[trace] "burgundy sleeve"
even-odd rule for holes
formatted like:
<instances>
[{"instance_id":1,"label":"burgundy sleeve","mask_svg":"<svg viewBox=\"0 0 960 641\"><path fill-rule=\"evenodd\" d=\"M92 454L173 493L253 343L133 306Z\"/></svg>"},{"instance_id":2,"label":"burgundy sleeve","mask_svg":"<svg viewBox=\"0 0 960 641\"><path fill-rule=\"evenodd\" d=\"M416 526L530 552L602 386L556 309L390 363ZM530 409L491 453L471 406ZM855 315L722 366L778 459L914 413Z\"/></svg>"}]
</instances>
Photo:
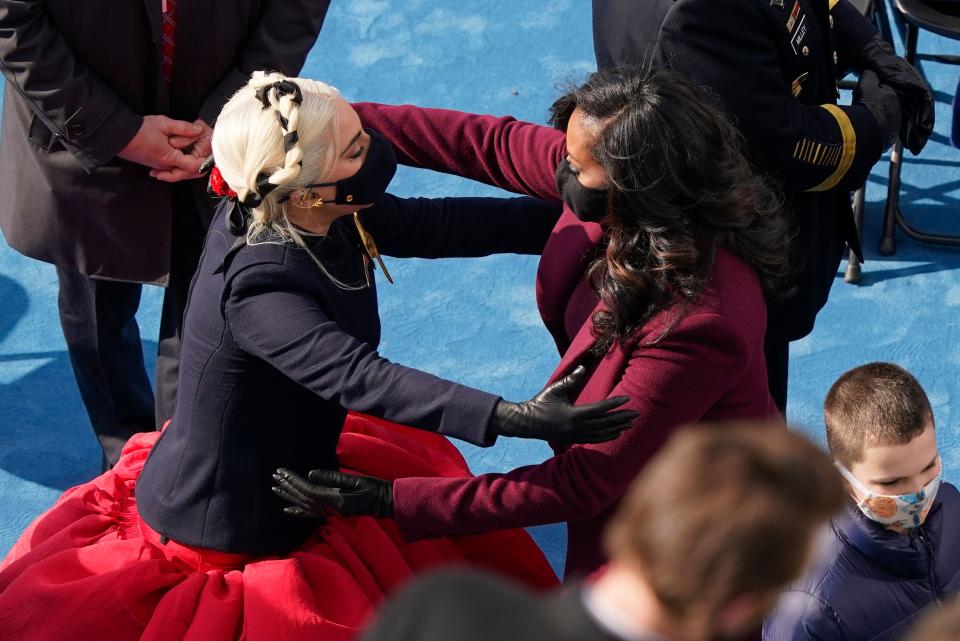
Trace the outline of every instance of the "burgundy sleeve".
<instances>
[{"instance_id":1,"label":"burgundy sleeve","mask_svg":"<svg viewBox=\"0 0 960 641\"><path fill-rule=\"evenodd\" d=\"M449 110L422 108L407 105L391 106L372 103L355 103L354 107L364 125L379 132L391 142L401 163L461 176L499 187L508 191L556 202L560 201L555 184L555 171L565 153L565 135L558 130L512 118L472 114Z\"/></svg>"},{"instance_id":2,"label":"burgundy sleeve","mask_svg":"<svg viewBox=\"0 0 960 641\"><path fill-rule=\"evenodd\" d=\"M487 474L471 478L405 478L394 481L394 518L407 540L436 536L479 533L486 531L592 518L620 498L641 469L678 426L697 422L740 377L754 356L739 332L722 316L701 313L684 319L661 343L636 349L622 379L609 396L627 395L630 399L622 408L636 410L641 415L634 426L612 442L574 446L538 465L527 466L502 474Z\"/></svg>"}]
</instances>

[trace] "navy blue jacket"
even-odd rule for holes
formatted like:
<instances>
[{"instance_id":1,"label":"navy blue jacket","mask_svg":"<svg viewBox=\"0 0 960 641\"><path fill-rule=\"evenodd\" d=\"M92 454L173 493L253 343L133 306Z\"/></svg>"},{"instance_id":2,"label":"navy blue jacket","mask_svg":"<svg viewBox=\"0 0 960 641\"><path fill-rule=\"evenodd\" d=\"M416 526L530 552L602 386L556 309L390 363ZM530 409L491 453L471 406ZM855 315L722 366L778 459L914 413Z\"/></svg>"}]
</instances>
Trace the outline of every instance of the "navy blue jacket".
<instances>
[{"instance_id":1,"label":"navy blue jacket","mask_svg":"<svg viewBox=\"0 0 960 641\"><path fill-rule=\"evenodd\" d=\"M910 535L895 533L868 519L852 504L832 523L827 554L818 567L784 593L775 611L764 623L763 641L894 641L901 639L927 607L941 605L945 597L960 590L960 495L953 485L943 483L925 524Z\"/></svg>"},{"instance_id":2,"label":"navy blue jacket","mask_svg":"<svg viewBox=\"0 0 960 641\"><path fill-rule=\"evenodd\" d=\"M875 119L864 106L837 106L837 79L857 65L856 55L877 30L846 0L692 0L627 2L594 2L595 49L600 67L650 61L675 70L710 90L744 136L747 155L757 169L777 181L786 193L789 212L796 230L796 294L770 306L767 334L778 340L792 340L808 334L833 282L846 242L859 253L859 240L853 220L849 192L863 184L882 152L882 134Z\"/></svg>"},{"instance_id":3,"label":"navy blue jacket","mask_svg":"<svg viewBox=\"0 0 960 641\"><path fill-rule=\"evenodd\" d=\"M305 251L289 243L255 243L227 256L235 241L225 223L231 204L221 205L208 235L186 309L181 356L179 392L172 422L154 447L139 480L136 495L141 517L158 532L181 543L227 552L278 555L305 542L315 524L283 514L284 503L270 491L270 475L281 465L305 475L310 468L338 468L335 446L348 409L484 445L494 442L488 423L498 397L392 363L376 353L380 332L376 287L347 291L332 284ZM540 253L560 213L560 207L528 198L400 199L388 195L362 216L383 254L426 257L473 256L495 253ZM311 240L312 249L329 271L345 284L365 282L359 238L350 218L336 220L328 235Z\"/></svg>"}]
</instances>

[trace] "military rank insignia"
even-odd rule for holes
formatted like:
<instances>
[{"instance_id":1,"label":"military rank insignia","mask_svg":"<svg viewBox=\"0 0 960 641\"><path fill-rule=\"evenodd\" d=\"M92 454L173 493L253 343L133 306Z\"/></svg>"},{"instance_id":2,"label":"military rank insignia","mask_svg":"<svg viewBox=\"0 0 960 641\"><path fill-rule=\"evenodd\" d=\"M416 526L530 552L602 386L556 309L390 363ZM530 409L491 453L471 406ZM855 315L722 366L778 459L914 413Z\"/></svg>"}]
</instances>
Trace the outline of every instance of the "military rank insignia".
<instances>
[{"instance_id":1,"label":"military rank insignia","mask_svg":"<svg viewBox=\"0 0 960 641\"><path fill-rule=\"evenodd\" d=\"M843 150L843 144L825 144L807 138L803 138L796 143L793 153L793 157L798 160L816 166L831 167L835 167L839 164Z\"/></svg>"}]
</instances>

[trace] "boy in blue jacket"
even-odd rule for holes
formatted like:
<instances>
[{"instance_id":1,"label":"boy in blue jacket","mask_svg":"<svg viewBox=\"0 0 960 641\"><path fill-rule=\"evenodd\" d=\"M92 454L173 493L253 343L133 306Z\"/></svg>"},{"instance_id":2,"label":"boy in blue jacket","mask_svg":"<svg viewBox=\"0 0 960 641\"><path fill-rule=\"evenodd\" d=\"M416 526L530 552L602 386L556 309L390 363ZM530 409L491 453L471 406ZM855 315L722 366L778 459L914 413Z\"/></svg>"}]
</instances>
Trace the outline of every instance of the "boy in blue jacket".
<instances>
[{"instance_id":1,"label":"boy in blue jacket","mask_svg":"<svg viewBox=\"0 0 960 641\"><path fill-rule=\"evenodd\" d=\"M953 485L941 481L942 464L938 453L933 413L926 395L914 377L895 364L871 363L846 372L830 389L824 407L828 448L845 480L851 501L832 522L813 569L783 595L774 613L764 622L764 641L881 641L900 640L927 608L942 605L945 596L960 591L960 496Z\"/></svg>"}]
</instances>

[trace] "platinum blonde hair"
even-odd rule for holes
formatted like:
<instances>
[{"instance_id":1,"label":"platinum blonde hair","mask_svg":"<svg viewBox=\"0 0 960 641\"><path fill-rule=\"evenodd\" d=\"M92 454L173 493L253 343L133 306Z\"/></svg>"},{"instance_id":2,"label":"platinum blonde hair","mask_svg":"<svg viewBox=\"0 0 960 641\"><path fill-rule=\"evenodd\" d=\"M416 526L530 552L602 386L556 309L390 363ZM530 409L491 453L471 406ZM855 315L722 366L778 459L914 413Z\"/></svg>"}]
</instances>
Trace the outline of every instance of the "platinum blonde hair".
<instances>
[{"instance_id":1,"label":"platinum blonde hair","mask_svg":"<svg viewBox=\"0 0 960 641\"><path fill-rule=\"evenodd\" d=\"M252 214L247 233L248 243L267 242L292 242L304 249L331 280L341 288L356 289L334 278L307 247L303 239L306 234L290 224L285 212L291 194L313 183L322 182L335 166L341 141L337 124L336 100L341 95L336 88L318 81L258 71L226 104L217 119L212 138L213 155L223 179ZM299 89L300 97L279 87L277 83L294 83Z\"/></svg>"}]
</instances>

